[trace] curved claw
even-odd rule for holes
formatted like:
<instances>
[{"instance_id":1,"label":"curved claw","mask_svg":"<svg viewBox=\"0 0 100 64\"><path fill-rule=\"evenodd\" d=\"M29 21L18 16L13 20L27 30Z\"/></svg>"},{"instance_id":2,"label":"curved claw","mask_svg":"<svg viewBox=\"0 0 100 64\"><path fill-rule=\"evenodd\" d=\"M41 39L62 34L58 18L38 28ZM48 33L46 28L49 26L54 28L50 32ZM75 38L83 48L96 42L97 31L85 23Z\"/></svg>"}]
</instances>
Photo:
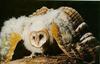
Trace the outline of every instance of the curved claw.
<instances>
[{"instance_id":1,"label":"curved claw","mask_svg":"<svg viewBox=\"0 0 100 64\"><path fill-rule=\"evenodd\" d=\"M9 41L10 47L6 56L5 62L8 64L10 60L11 60L14 53L14 51L18 43L21 39L21 36L17 33L13 32L12 34L11 32L11 35L9 39Z\"/></svg>"},{"instance_id":2,"label":"curved claw","mask_svg":"<svg viewBox=\"0 0 100 64\"><path fill-rule=\"evenodd\" d=\"M23 58L32 58L36 56L32 54L30 56L26 56Z\"/></svg>"}]
</instances>

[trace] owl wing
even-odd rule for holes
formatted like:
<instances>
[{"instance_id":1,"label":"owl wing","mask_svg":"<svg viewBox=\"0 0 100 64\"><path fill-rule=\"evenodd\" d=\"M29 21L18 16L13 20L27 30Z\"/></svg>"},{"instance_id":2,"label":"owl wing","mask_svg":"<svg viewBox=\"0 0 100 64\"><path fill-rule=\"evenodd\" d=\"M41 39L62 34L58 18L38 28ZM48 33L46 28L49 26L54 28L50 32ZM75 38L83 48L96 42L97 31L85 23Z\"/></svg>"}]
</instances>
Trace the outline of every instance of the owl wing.
<instances>
[{"instance_id":1,"label":"owl wing","mask_svg":"<svg viewBox=\"0 0 100 64\"><path fill-rule=\"evenodd\" d=\"M72 55L70 53L74 53L74 56L79 58L81 57L81 53L80 52L83 47L85 50L85 46L82 47L81 45L85 45L87 46L88 44L89 49L93 48L92 49L96 47L97 45L97 43L95 37L89 33L88 32L88 27L86 23L84 22L82 21L84 21L79 13L75 10L72 8L67 7L63 8L62 12L60 13L65 12L64 15L65 13L67 17L68 16L71 18L69 19L68 20L69 23L67 23L65 18L67 18L63 16L65 15L59 16L61 17L59 18L55 18L59 20L60 19L60 23L55 20L51 23L50 30L53 37L56 41L59 47L68 57L72 57ZM62 22L65 21L64 23ZM89 51L88 49L87 51ZM84 54L83 52L82 54ZM64 25L61 25L62 24ZM70 52L69 51L70 49Z\"/></svg>"},{"instance_id":2,"label":"owl wing","mask_svg":"<svg viewBox=\"0 0 100 64\"><path fill-rule=\"evenodd\" d=\"M66 46L65 48L64 43L62 39L61 32L59 29L59 26L54 22L52 22L50 28L51 33L54 38L56 41L60 49L69 57L70 57L70 55L67 51Z\"/></svg>"},{"instance_id":3,"label":"owl wing","mask_svg":"<svg viewBox=\"0 0 100 64\"><path fill-rule=\"evenodd\" d=\"M69 48L71 48L73 37L75 31L73 29L72 21L70 20L70 16L69 15L65 13L65 9L67 8L63 8L62 6L63 11L62 9L61 11L57 17L55 18L51 24L50 29L51 33L53 37L56 41L60 49L69 57L71 57L70 52L69 54L69 50L72 50ZM71 12L69 12L68 8L67 11L67 12L71 14Z\"/></svg>"},{"instance_id":4,"label":"owl wing","mask_svg":"<svg viewBox=\"0 0 100 64\"><path fill-rule=\"evenodd\" d=\"M2 58L4 57L5 60L3 60L7 63L9 63L10 59L11 60L14 53L14 51L18 43L21 39L21 36L17 33L14 32L12 33L11 34L8 39L9 40L6 40L6 36L4 37L2 37L1 41L2 39L1 43L2 42L1 55ZM3 59L1 59L1 60L2 60Z\"/></svg>"}]
</instances>

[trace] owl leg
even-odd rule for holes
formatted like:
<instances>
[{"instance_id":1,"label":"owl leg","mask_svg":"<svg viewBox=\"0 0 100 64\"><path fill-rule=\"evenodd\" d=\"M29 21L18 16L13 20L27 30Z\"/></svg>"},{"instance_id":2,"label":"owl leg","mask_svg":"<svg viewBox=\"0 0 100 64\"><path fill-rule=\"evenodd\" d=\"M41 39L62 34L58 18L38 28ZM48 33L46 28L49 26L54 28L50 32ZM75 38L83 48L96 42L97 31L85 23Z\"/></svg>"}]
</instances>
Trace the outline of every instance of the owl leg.
<instances>
[{"instance_id":1,"label":"owl leg","mask_svg":"<svg viewBox=\"0 0 100 64\"><path fill-rule=\"evenodd\" d=\"M14 51L18 43L21 39L21 36L17 33L11 33L11 35L9 39L10 48L9 49L8 53L7 53L5 62L8 64L10 60L11 60L14 53Z\"/></svg>"},{"instance_id":2,"label":"owl leg","mask_svg":"<svg viewBox=\"0 0 100 64\"><path fill-rule=\"evenodd\" d=\"M63 43L62 39L58 25L54 22L52 22L50 28L51 33L54 38L56 41L60 49L69 57L71 57L71 56L68 52L66 48Z\"/></svg>"}]
</instances>

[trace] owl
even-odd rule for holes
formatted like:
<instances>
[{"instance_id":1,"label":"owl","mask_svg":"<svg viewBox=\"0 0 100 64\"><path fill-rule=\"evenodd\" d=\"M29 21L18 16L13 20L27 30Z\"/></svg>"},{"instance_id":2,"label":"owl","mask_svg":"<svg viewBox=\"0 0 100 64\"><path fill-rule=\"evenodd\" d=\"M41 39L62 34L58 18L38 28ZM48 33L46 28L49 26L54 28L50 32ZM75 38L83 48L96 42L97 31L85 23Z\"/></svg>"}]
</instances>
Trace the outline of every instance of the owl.
<instances>
[{"instance_id":1,"label":"owl","mask_svg":"<svg viewBox=\"0 0 100 64\"><path fill-rule=\"evenodd\" d=\"M61 7L57 9L49 9L46 7L41 7L43 8L39 9L31 15L27 17L26 16L22 16L16 19L17 18L13 18L5 22L3 28L2 26L1 35L0 44L3 46L0 46L1 50L0 55L1 55L1 59L5 59L5 63L6 61L7 63L11 60L14 53L14 51L19 41L22 40L24 41L24 44L27 50L31 51L33 53L30 56L30 57L35 56L35 53L39 53L43 54L45 51L53 52L52 50L57 51L59 49L70 58L75 57L81 58L81 53L85 53L82 50L86 48L86 45L89 49L88 50L89 52L90 48L94 49L98 44L96 39L93 35L93 34L88 31L88 27L86 23L84 21L80 14L74 9L70 7ZM50 49L51 48L53 49Z\"/></svg>"}]
</instances>

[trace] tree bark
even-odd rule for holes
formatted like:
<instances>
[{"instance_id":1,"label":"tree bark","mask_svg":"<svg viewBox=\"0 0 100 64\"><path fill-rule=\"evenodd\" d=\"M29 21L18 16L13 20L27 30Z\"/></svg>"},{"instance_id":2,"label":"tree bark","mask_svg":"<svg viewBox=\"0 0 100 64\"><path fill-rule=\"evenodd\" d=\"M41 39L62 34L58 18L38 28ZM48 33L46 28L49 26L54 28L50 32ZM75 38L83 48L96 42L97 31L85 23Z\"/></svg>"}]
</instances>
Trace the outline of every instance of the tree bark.
<instances>
[{"instance_id":1,"label":"tree bark","mask_svg":"<svg viewBox=\"0 0 100 64\"><path fill-rule=\"evenodd\" d=\"M38 56L31 58L24 58L16 60L10 62L10 64L64 64L68 62L67 58L68 59L69 58L65 55L61 55L59 56Z\"/></svg>"}]
</instances>

